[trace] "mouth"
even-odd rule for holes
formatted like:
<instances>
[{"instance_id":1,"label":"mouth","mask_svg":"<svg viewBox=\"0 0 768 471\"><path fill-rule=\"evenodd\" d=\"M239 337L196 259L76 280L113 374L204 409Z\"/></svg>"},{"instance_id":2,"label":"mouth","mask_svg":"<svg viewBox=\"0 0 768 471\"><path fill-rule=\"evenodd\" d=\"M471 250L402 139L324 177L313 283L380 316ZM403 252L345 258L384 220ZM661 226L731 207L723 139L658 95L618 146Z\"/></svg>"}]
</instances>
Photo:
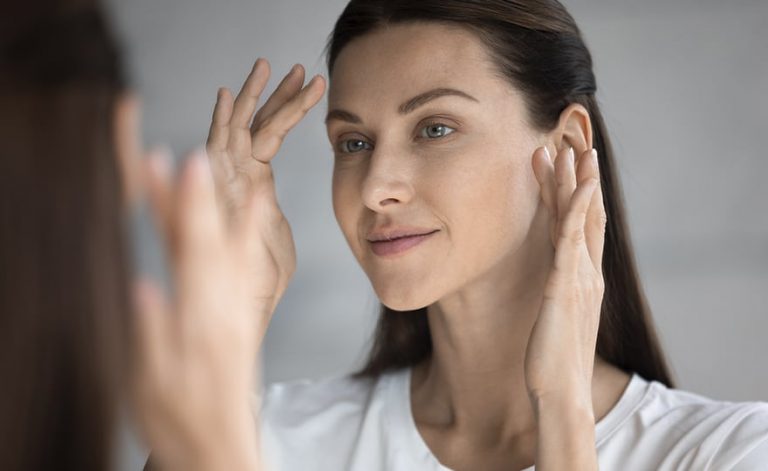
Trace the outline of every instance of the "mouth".
<instances>
[{"instance_id":1,"label":"mouth","mask_svg":"<svg viewBox=\"0 0 768 471\"><path fill-rule=\"evenodd\" d=\"M400 231L394 231L387 233L382 233L372 234L368 239L372 250L377 256L384 257L400 254L420 244L440 230L425 231L421 230L402 230Z\"/></svg>"}]
</instances>

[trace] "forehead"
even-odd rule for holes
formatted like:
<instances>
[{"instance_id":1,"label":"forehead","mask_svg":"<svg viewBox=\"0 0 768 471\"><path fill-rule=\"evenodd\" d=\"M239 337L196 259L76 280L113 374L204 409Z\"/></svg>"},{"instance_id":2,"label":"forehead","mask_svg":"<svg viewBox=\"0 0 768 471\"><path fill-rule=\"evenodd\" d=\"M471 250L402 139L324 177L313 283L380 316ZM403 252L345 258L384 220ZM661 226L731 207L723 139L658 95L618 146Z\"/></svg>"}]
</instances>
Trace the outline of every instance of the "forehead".
<instances>
[{"instance_id":1,"label":"forehead","mask_svg":"<svg viewBox=\"0 0 768 471\"><path fill-rule=\"evenodd\" d=\"M340 53L335 64L329 91L329 107L344 106L350 103L364 105L369 102L379 103L383 100L401 101L421 92L438 87L456 88L471 94L479 99L494 99L493 95L502 92L508 93L511 88L495 69L485 46L474 33L464 28L436 23L409 23L382 27L350 42Z\"/></svg>"}]
</instances>

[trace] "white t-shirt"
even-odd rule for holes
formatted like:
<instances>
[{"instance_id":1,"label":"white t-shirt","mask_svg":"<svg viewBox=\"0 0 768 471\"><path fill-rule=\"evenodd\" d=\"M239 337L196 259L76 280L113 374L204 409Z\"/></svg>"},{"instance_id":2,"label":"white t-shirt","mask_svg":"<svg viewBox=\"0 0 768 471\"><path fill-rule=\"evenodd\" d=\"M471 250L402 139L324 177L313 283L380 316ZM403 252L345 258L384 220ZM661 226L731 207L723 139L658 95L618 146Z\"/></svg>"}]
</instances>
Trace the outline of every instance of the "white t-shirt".
<instances>
[{"instance_id":1,"label":"white t-shirt","mask_svg":"<svg viewBox=\"0 0 768 471\"><path fill-rule=\"evenodd\" d=\"M301 380L269 385L264 394L262 409L262 441L268 470L275 471L365 471L390 470L449 471L431 452L415 427L410 404L410 369L404 369L375 379L357 380L340 376L315 381ZM600 469L629 471L696 470L768 470L768 402L741 403L718 401L684 391L669 389L659 382L649 382L635 374L618 402L611 411L596 424L596 444Z\"/></svg>"}]
</instances>

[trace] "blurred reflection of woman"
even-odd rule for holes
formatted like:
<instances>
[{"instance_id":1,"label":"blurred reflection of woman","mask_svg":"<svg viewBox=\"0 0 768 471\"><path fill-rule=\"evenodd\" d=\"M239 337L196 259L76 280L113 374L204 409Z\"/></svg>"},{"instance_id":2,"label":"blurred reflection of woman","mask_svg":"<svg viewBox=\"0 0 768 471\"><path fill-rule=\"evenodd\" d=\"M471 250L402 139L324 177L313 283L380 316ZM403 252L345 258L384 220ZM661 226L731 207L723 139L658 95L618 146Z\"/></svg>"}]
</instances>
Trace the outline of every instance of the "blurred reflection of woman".
<instances>
[{"instance_id":1,"label":"blurred reflection of woman","mask_svg":"<svg viewBox=\"0 0 768 471\"><path fill-rule=\"evenodd\" d=\"M170 169L161 154L153 153L145 173L138 165L141 155L137 102L127 91L118 48L97 0L53 0L15 3L0 16L0 383L0 466L3 471L105 470L117 465L115 440L119 413L129 405L156 460L164 469L200 470L260 469L257 444L258 428L250 409L258 337L250 302L254 295L244 281L246 241L258 241L253 217L224 227L216 207L212 181L204 153L196 153L177 179L170 179ZM124 233L125 203L137 205L144 172L175 277L175 296L168 300L152 282L140 281L136 289L137 317L132 316L128 254ZM121 184L120 169L127 184Z\"/></svg>"}]
</instances>

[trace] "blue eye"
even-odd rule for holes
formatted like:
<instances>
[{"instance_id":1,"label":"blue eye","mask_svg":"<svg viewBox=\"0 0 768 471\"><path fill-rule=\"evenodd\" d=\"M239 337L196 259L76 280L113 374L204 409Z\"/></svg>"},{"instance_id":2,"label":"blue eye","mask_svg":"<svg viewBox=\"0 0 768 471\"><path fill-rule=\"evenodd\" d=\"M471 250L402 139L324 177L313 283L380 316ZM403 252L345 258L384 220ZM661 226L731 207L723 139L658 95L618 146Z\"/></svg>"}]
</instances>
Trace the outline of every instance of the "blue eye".
<instances>
[{"instance_id":1,"label":"blue eye","mask_svg":"<svg viewBox=\"0 0 768 471\"><path fill-rule=\"evenodd\" d=\"M358 139L350 139L350 140L341 141L340 148L343 153L355 153L359 152L363 150L370 150L371 148L370 144L362 140Z\"/></svg>"},{"instance_id":2,"label":"blue eye","mask_svg":"<svg viewBox=\"0 0 768 471\"><path fill-rule=\"evenodd\" d=\"M435 123L424 127L421 131L420 136L424 138L431 139L435 139L447 136L456 130L446 125Z\"/></svg>"}]
</instances>

